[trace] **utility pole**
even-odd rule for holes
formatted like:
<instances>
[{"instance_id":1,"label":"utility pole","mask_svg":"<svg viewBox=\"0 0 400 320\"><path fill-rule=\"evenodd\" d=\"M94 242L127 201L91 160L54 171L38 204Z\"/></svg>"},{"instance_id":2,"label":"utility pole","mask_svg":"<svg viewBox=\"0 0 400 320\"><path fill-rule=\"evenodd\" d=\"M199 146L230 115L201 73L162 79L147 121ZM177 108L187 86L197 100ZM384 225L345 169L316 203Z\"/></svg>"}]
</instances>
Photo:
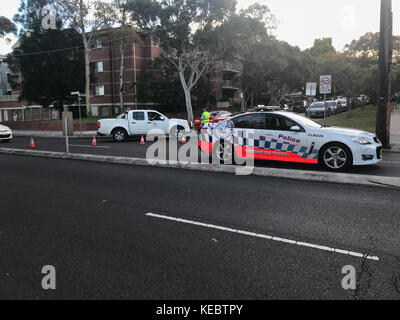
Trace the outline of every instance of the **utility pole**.
<instances>
[{"instance_id":1,"label":"utility pole","mask_svg":"<svg viewBox=\"0 0 400 320\"><path fill-rule=\"evenodd\" d=\"M388 148L390 144L390 136L391 98L391 80L393 45L393 23L392 0L381 0L381 13L380 36L379 71L380 82L379 99L379 103L377 111L376 130L377 135L385 148Z\"/></svg>"}]
</instances>

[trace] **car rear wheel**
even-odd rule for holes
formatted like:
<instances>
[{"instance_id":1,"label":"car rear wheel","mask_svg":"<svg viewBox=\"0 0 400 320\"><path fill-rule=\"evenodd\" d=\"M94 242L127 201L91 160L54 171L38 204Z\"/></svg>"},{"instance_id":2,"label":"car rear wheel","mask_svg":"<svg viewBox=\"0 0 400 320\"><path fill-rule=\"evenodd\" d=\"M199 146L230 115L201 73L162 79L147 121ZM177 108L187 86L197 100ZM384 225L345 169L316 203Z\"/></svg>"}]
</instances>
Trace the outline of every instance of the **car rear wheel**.
<instances>
[{"instance_id":1,"label":"car rear wheel","mask_svg":"<svg viewBox=\"0 0 400 320\"><path fill-rule=\"evenodd\" d=\"M179 140L182 138L182 134L184 133L184 128L181 126L174 126L170 131L169 137L174 139Z\"/></svg>"},{"instance_id":2,"label":"car rear wheel","mask_svg":"<svg viewBox=\"0 0 400 320\"><path fill-rule=\"evenodd\" d=\"M128 135L125 129L117 128L119 129L115 129L112 134L114 141L119 142L123 142L127 140L128 136Z\"/></svg>"},{"instance_id":3,"label":"car rear wheel","mask_svg":"<svg viewBox=\"0 0 400 320\"><path fill-rule=\"evenodd\" d=\"M216 161L221 164L234 164L234 150L233 145L229 142L222 140L219 142L215 143L214 147L213 148L213 161Z\"/></svg>"},{"instance_id":4,"label":"car rear wheel","mask_svg":"<svg viewBox=\"0 0 400 320\"><path fill-rule=\"evenodd\" d=\"M326 169L332 171L339 171L347 169L351 166L353 161L352 156L350 149L346 146L342 144L338 143L333 143L324 147L321 151L319 159L319 163Z\"/></svg>"}]
</instances>

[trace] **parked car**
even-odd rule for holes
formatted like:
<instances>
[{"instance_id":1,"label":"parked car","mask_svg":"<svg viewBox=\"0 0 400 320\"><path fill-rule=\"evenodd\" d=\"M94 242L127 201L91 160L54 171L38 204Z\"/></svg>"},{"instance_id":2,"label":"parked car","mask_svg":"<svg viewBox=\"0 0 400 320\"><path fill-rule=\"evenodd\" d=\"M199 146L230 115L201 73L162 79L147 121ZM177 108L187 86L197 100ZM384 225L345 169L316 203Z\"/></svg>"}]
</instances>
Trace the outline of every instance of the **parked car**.
<instances>
[{"instance_id":1,"label":"parked car","mask_svg":"<svg viewBox=\"0 0 400 320\"><path fill-rule=\"evenodd\" d=\"M8 127L0 124L0 141L8 142L9 141L13 138L12 130Z\"/></svg>"},{"instance_id":2,"label":"parked car","mask_svg":"<svg viewBox=\"0 0 400 320\"><path fill-rule=\"evenodd\" d=\"M307 108L308 102L306 101L299 101L301 102L296 102L293 106L292 111L298 113L305 113Z\"/></svg>"},{"instance_id":3,"label":"parked car","mask_svg":"<svg viewBox=\"0 0 400 320\"><path fill-rule=\"evenodd\" d=\"M126 141L129 136L135 136L146 135L153 130L160 130L165 134L171 136L179 136L182 132L190 133L190 128L189 124L186 120L178 119L169 119L165 116L157 111L153 110L132 110L120 115L115 119L103 119L98 121L98 135L112 136L116 142Z\"/></svg>"},{"instance_id":4,"label":"parked car","mask_svg":"<svg viewBox=\"0 0 400 320\"><path fill-rule=\"evenodd\" d=\"M333 115L338 114L342 112L341 105L337 103L338 102L331 100L330 100L326 101L326 102L330 108L331 115Z\"/></svg>"},{"instance_id":5,"label":"parked car","mask_svg":"<svg viewBox=\"0 0 400 320\"><path fill-rule=\"evenodd\" d=\"M273 111L279 111L281 110L281 106L268 106L260 105L258 106L247 110L246 113L252 112L256 112Z\"/></svg>"},{"instance_id":6,"label":"parked car","mask_svg":"<svg viewBox=\"0 0 400 320\"><path fill-rule=\"evenodd\" d=\"M307 118L293 113L279 112L263 112L238 115L203 130L202 134L199 139L199 145L202 151L213 154L213 158L226 164L234 163L235 159L244 158L281 161L301 163L318 164L331 171L338 171L355 166L375 165L382 160L382 145L375 134L359 130L337 127L325 127Z\"/></svg>"},{"instance_id":7,"label":"parked car","mask_svg":"<svg viewBox=\"0 0 400 320\"><path fill-rule=\"evenodd\" d=\"M339 99L338 99L335 101L339 104L340 104L342 111L343 112L348 111L348 106L347 99L343 98Z\"/></svg>"},{"instance_id":8,"label":"parked car","mask_svg":"<svg viewBox=\"0 0 400 320\"><path fill-rule=\"evenodd\" d=\"M328 104L324 107L324 102L319 102L311 104L311 106L307 108L305 115L308 117L313 118L324 118L324 109L325 111L326 117L329 117L331 113L331 110Z\"/></svg>"},{"instance_id":9,"label":"parked car","mask_svg":"<svg viewBox=\"0 0 400 320\"><path fill-rule=\"evenodd\" d=\"M227 111L212 111L211 114L210 122L215 123L217 123L226 119L232 116L233 115L231 112Z\"/></svg>"},{"instance_id":10,"label":"parked car","mask_svg":"<svg viewBox=\"0 0 400 320\"><path fill-rule=\"evenodd\" d=\"M219 111L211 111L210 114L211 114L210 119L210 123L217 123L226 119L234 115L230 112L225 110ZM197 116L195 120L195 130L200 130L202 126L201 123L201 115L199 116Z\"/></svg>"}]
</instances>

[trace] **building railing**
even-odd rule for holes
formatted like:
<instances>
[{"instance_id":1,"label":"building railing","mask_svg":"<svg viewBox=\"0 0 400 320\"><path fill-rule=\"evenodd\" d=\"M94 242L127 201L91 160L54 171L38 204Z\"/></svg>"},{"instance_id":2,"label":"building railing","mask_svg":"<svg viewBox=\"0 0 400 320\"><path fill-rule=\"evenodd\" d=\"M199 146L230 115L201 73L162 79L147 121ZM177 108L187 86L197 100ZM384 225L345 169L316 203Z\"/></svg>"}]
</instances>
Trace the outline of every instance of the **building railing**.
<instances>
[{"instance_id":1,"label":"building railing","mask_svg":"<svg viewBox=\"0 0 400 320\"><path fill-rule=\"evenodd\" d=\"M231 62L225 61L223 64L223 69L226 71L231 71L240 73L242 69L242 67L240 63L238 62Z\"/></svg>"},{"instance_id":2,"label":"building railing","mask_svg":"<svg viewBox=\"0 0 400 320\"><path fill-rule=\"evenodd\" d=\"M226 89L238 89L240 88L239 84L235 81L229 80L223 80L222 87Z\"/></svg>"},{"instance_id":3,"label":"building railing","mask_svg":"<svg viewBox=\"0 0 400 320\"><path fill-rule=\"evenodd\" d=\"M18 101L19 97L19 95L3 95L5 96L0 96L0 101Z\"/></svg>"}]
</instances>

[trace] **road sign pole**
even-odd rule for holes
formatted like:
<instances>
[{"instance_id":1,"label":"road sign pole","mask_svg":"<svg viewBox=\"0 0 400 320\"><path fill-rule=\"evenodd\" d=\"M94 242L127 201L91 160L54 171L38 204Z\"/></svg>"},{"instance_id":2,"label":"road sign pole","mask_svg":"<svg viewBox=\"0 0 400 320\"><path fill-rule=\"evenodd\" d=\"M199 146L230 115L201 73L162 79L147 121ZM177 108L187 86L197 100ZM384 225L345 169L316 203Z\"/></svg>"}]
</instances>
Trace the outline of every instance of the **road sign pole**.
<instances>
[{"instance_id":1,"label":"road sign pole","mask_svg":"<svg viewBox=\"0 0 400 320\"><path fill-rule=\"evenodd\" d=\"M66 114L65 119L65 129L66 145L66 152L68 155L69 151L69 144L68 129L68 118Z\"/></svg>"},{"instance_id":2,"label":"road sign pole","mask_svg":"<svg viewBox=\"0 0 400 320\"><path fill-rule=\"evenodd\" d=\"M327 126L326 121L326 93L324 93L324 124L325 128Z\"/></svg>"},{"instance_id":3,"label":"road sign pole","mask_svg":"<svg viewBox=\"0 0 400 320\"><path fill-rule=\"evenodd\" d=\"M80 99L80 93L78 93L78 105L79 111L80 127L80 134L81 138L83 134L82 125L82 116L81 112Z\"/></svg>"}]
</instances>

